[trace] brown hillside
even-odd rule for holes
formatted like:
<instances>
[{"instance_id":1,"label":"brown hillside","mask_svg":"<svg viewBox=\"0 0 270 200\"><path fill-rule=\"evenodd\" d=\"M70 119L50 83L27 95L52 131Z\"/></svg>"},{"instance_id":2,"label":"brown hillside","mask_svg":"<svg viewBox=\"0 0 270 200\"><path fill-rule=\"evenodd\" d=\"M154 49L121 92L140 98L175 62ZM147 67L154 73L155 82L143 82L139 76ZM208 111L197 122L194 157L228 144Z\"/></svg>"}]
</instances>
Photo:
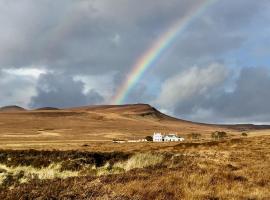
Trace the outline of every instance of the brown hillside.
<instances>
[{"instance_id":1,"label":"brown hillside","mask_svg":"<svg viewBox=\"0 0 270 200\"><path fill-rule=\"evenodd\" d=\"M13 112L16 111L14 112L19 111L23 111L27 110L23 108L15 105L11 105L9 106L5 106L0 108L0 112Z\"/></svg>"},{"instance_id":2,"label":"brown hillside","mask_svg":"<svg viewBox=\"0 0 270 200\"><path fill-rule=\"evenodd\" d=\"M51 107L42 107L35 110L41 110L39 111L46 110L44 111L49 110L47 111L52 110L59 110L59 108Z\"/></svg>"},{"instance_id":3,"label":"brown hillside","mask_svg":"<svg viewBox=\"0 0 270 200\"><path fill-rule=\"evenodd\" d=\"M53 143L69 145L69 143L83 143L87 141L112 141L114 138L127 140L130 139L141 139L156 132L169 133L174 133L185 136L192 133L200 133L202 137L207 139L214 131L226 131L229 135L240 134L240 130L234 128L234 126L228 126L210 125L190 122L173 118L164 114L147 104L136 104L132 105L124 105L118 106L114 105L96 106L88 106L58 110L50 109L43 109L21 112L21 109L15 110L9 109L4 112L0 112L0 147L8 147L17 144L18 147L22 146L24 147L36 145L46 147Z\"/></svg>"}]
</instances>

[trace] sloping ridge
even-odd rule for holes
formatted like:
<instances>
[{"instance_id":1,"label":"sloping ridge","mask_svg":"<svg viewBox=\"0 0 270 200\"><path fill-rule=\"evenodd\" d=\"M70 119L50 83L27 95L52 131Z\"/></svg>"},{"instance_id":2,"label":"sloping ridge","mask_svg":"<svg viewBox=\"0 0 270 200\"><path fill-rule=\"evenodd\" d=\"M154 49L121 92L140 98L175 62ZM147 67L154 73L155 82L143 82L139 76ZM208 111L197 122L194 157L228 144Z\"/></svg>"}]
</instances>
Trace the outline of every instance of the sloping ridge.
<instances>
[{"instance_id":1,"label":"sloping ridge","mask_svg":"<svg viewBox=\"0 0 270 200\"><path fill-rule=\"evenodd\" d=\"M265 129L270 129L270 125L265 125L243 124L226 124L228 125L220 124L210 124L190 121L177 118L167 115L161 112L155 108L148 104L139 103L137 104L113 105L101 105L87 106L81 107L71 108L71 110L84 111L96 112L105 113L114 113L128 117L135 117L150 118L160 120L173 121L177 123L178 122L186 123L211 127L223 128L232 129L238 131L260 130Z\"/></svg>"},{"instance_id":2,"label":"sloping ridge","mask_svg":"<svg viewBox=\"0 0 270 200\"><path fill-rule=\"evenodd\" d=\"M200 124L202 123L198 123L184 120L172 117L165 114L148 104L139 103L137 104L114 105L103 105L87 106L81 107L71 108L71 110L82 111L86 111L104 113L113 113L121 115L128 117L137 117L150 118L160 120L179 121L189 123Z\"/></svg>"},{"instance_id":3,"label":"sloping ridge","mask_svg":"<svg viewBox=\"0 0 270 200\"><path fill-rule=\"evenodd\" d=\"M270 129L270 125L263 125L247 124L235 124L233 125L220 125L221 127L225 127L227 128L236 130L241 131L259 130L261 130Z\"/></svg>"},{"instance_id":4,"label":"sloping ridge","mask_svg":"<svg viewBox=\"0 0 270 200\"><path fill-rule=\"evenodd\" d=\"M42 112L43 116L44 115L49 112L50 116L54 113L56 116L73 115L82 113L87 112L91 112L100 113L103 115L112 114L116 114L125 117L131 118L135 118L139 120L149 120L147 119L153 120L164 121L164 123L186 123L190 124L199 125L209 127L232 129L238 131L261 130L266 129L270 129L270 125L265 125L243 124L226 124L228 125L222 124L210 124L195 122L184 120L169 116L161 112L155 108L148 104L139 103L137 104L115 105L96 105L77 107L72 108L60 109L52 107L46 107L35 109L37 110L30 111L16 105L5 106L0 108L0 112L16 112L29 111L26 113L37 113Z\"/></svg>"},{"instance_id":5,"label":"sloping ridge","mask_svg":"<svg viewBox=\"0 0 270 200\"><path fill-rule=\"evenodd\" d=\"M0 108L0 112L13 112L22 111L26 111L26 109L16 105L8 105L10 106L5 106Z\"/></svg>"},{"instance_id":6,"label":"sloping ridge","mask_svg":"<svg viewBox=\"0 0 270 200\"><path fill-rule=\"evenodd\" d=\"M60 110L59 108L53 107L42 107L40 108L35 109L38 111L47 111Z\"/></svg>"}]
</instances>

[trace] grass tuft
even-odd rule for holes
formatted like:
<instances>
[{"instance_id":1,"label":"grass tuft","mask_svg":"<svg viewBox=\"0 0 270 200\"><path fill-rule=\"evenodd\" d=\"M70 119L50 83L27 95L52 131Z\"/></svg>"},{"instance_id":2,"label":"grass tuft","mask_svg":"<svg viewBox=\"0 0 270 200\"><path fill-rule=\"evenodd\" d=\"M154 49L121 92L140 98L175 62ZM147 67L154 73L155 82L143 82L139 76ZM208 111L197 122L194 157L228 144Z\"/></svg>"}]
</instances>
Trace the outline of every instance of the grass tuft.
<instances>
[{"instance_id":1,"label":"grass tuft","mask_svg":"<svg viewBox=\"0 0 270 200\"><path fill-rule=\"evenodd\" d=\"M157 165L158 164L162 163L163 159L164 161L164 156L161 154L143 153L138 153L133 156L125 162L120 162L115 164L114 167L117 168L121 168L126 170L124 171L128 171L132 169L139 168L144 168Z\"/></svg>"},{"instance_id":2,"label":"grass tuft","mask_svg":"<svg viewBox=\"0 0 270 200\"><path fill-rule=\"evenodd\" d=\"M35 168L31 166L21 166L11 167L1 164L0 165L0 169L6 171L0 174L0 185L9 186L13 184L14 182L19 183L23 183L27 182L32 179L54 179L56 178L65 179L69 177L74 177L78 176L78 171L70 171L64 170L66 171L61 171L61 164L59 163L53 163L55 164L51 164L47 167L39 168Z\"/></svg>"}]
</instances>

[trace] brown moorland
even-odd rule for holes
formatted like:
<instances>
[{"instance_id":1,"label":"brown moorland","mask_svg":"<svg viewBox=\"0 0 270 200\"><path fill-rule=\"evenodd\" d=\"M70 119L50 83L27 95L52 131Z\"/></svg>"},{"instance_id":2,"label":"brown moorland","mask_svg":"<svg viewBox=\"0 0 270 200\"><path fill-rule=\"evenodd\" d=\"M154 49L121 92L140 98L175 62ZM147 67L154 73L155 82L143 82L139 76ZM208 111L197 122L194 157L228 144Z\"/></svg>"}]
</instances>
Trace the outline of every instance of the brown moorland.
<instances>
[{"instance_id":1,"label":"brown moorland","mask_svg":"<svg viewBox=\"0 0 270 200\"><path fill-rule=\"evenodd\" d=\"M229 199L270 199L270 132L267 126L243 125L212 125L197 123L176 119L161 113L151 106L142 104L134 105L112 106L92 106L59 110L49 109L0 112L0 199L122 199ZM174 132L185 137L185 142L157 143L150 142L130 143L112 143L112 138L123 139L140 139L156 131L167 133ZM211 138L216 131L228 133L226 138Z\"/></svg>"},{"instance_id":2,"label":"brown moorland","mask_svg":"<svg viewBox=\"0 0 270 200\"><path fill-rule=\"evenodd\" d=\"M2 176L0 194L0 199L99 199L224 199L270 199L270 149L269 136L260 136L258 137L236 138L223 140L204 142L168 143L163 144L147 143L142 147L130 152L128 146L122 146L122 152L89 152L87 148L83 151L68 151L4 150L0 152ZM115 150L113 143L110 150Z\"/></svg>"}]
</instances>

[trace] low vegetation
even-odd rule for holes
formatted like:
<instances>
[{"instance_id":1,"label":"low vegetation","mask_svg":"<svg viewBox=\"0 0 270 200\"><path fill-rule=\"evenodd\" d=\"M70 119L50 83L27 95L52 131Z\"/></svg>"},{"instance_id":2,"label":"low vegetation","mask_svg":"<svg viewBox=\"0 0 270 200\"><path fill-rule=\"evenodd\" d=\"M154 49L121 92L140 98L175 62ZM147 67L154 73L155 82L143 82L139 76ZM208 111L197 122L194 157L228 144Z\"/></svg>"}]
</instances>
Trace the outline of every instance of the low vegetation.
<instances>
[{"instance_id":1,"label":"low vegetation","mask_svg":"<svg viewBox=\"0 0 270 200\"><path fill-rule=\"evenodd\" d=\"M145 168L151 166L155 166L159 164L164 160L164 156L161 154L143 153L138 153L133 156L128 160L125 162L116 163L114 166L118 168L121 168L126 170L127 171L138 168Z\"/></svg>"},{"instance_id":2,"label":"low vegetation","mask_svg":"<svg viewBox=\"0 0 270 200\"><path fill-rule=\"evenodd\" d=\"M0 187L9 187L15 184L24 183L28 182L34 179L40 180L49 179L64 179L72 177L85 176L97 176L122 173L137 168L143 168L159 164L163 161L163 157L161 154L143 153L139 153L131 155L120 153L95 153L70 152L61 152L53 151L49 153L47 152L40 152L31 150L33 151L11 151L5 154L2 153L2 161L5 161L0 166ZM25 155L25 162L20 162L20 158L14 157L20 153ZM67 155L71 155L73 153L73 159L69 158L59 163L60 159L66 158ZM40 159L40 155L51 155L40 160L35 159ZM52 155L59 155L52 160Z\"/></svg>"},{"instance_id":3,"label":"low vegetation","mask_svg":"<svg viewBox=\"0 0 270 200\"><path fill-rule=\"evenodd\" d=\"M188 135L188 138L195 140L198 140L202 137L200 133L192 133Z\"/></svg>"},{"instance_id":4,"label":"low vegetation","mask_svg":"<svg viewBox=\"0 0 270 200\"><path fill-rule=\"evenodd\" d=\"M64 179L69 177L73 177L78 176L78 171L73 171L61 170L61 165L59 164L51 164L47 167L39 168L35 168L31 166L26 166L8 167L5 165L0 164L0 169L1 173L0 180L0 185L4 187L12 186L14 184L19 183L23 183L28 182L33 179L37 179L41 180L46 179L56 179L54 178Z\"/></svg>"},{"instance_id":5,"label":"low vegetation","mask_svg":"<svg viewBox=\"0 0 270 200\"><path fill-rule=\"evenodd\" d=\"M213 132L211 136L212 138L217 140L226 138L227 137L227 133L223 131L215 131L217 132Z\"/></svg>"},{"instance_id":6,"label":"low vegetation","mask_svg":"<svg viewBox=\"0 0 270 200\"><path fill-rule=\"evenodd\" d=\"M152 150L142 148L138 151L130 152L126 151L114 153L96 152L62 151L1 151L0 179L1 179L0 199L101 199L200 199L270 199L270 141L268 136L252 138L248 137L202 142L165 144L151 144ZM144 143L145 147L150 144ZM160 148L155 149L155 145Z\"/></svg>"},{"instance_id":7,"label":"low vegetation","mask_svg":"<svg viewBox=\"0 0 270 200\"><path fill-rule=\"evenodd\" d=\"M248 135L247 133L243 132L241 135L245 137L249 136Z\"/></svg>"},{"instance_id":8,"label":"low vegetation","mask_svg":"<svg viewBox=\"0 0 270 200\"><path fill-rule=\"evenodd\" d=\"M151 136L147 136L145 137L146 141L153 141L153 137Z\"/></svg>"}]
</instances>

